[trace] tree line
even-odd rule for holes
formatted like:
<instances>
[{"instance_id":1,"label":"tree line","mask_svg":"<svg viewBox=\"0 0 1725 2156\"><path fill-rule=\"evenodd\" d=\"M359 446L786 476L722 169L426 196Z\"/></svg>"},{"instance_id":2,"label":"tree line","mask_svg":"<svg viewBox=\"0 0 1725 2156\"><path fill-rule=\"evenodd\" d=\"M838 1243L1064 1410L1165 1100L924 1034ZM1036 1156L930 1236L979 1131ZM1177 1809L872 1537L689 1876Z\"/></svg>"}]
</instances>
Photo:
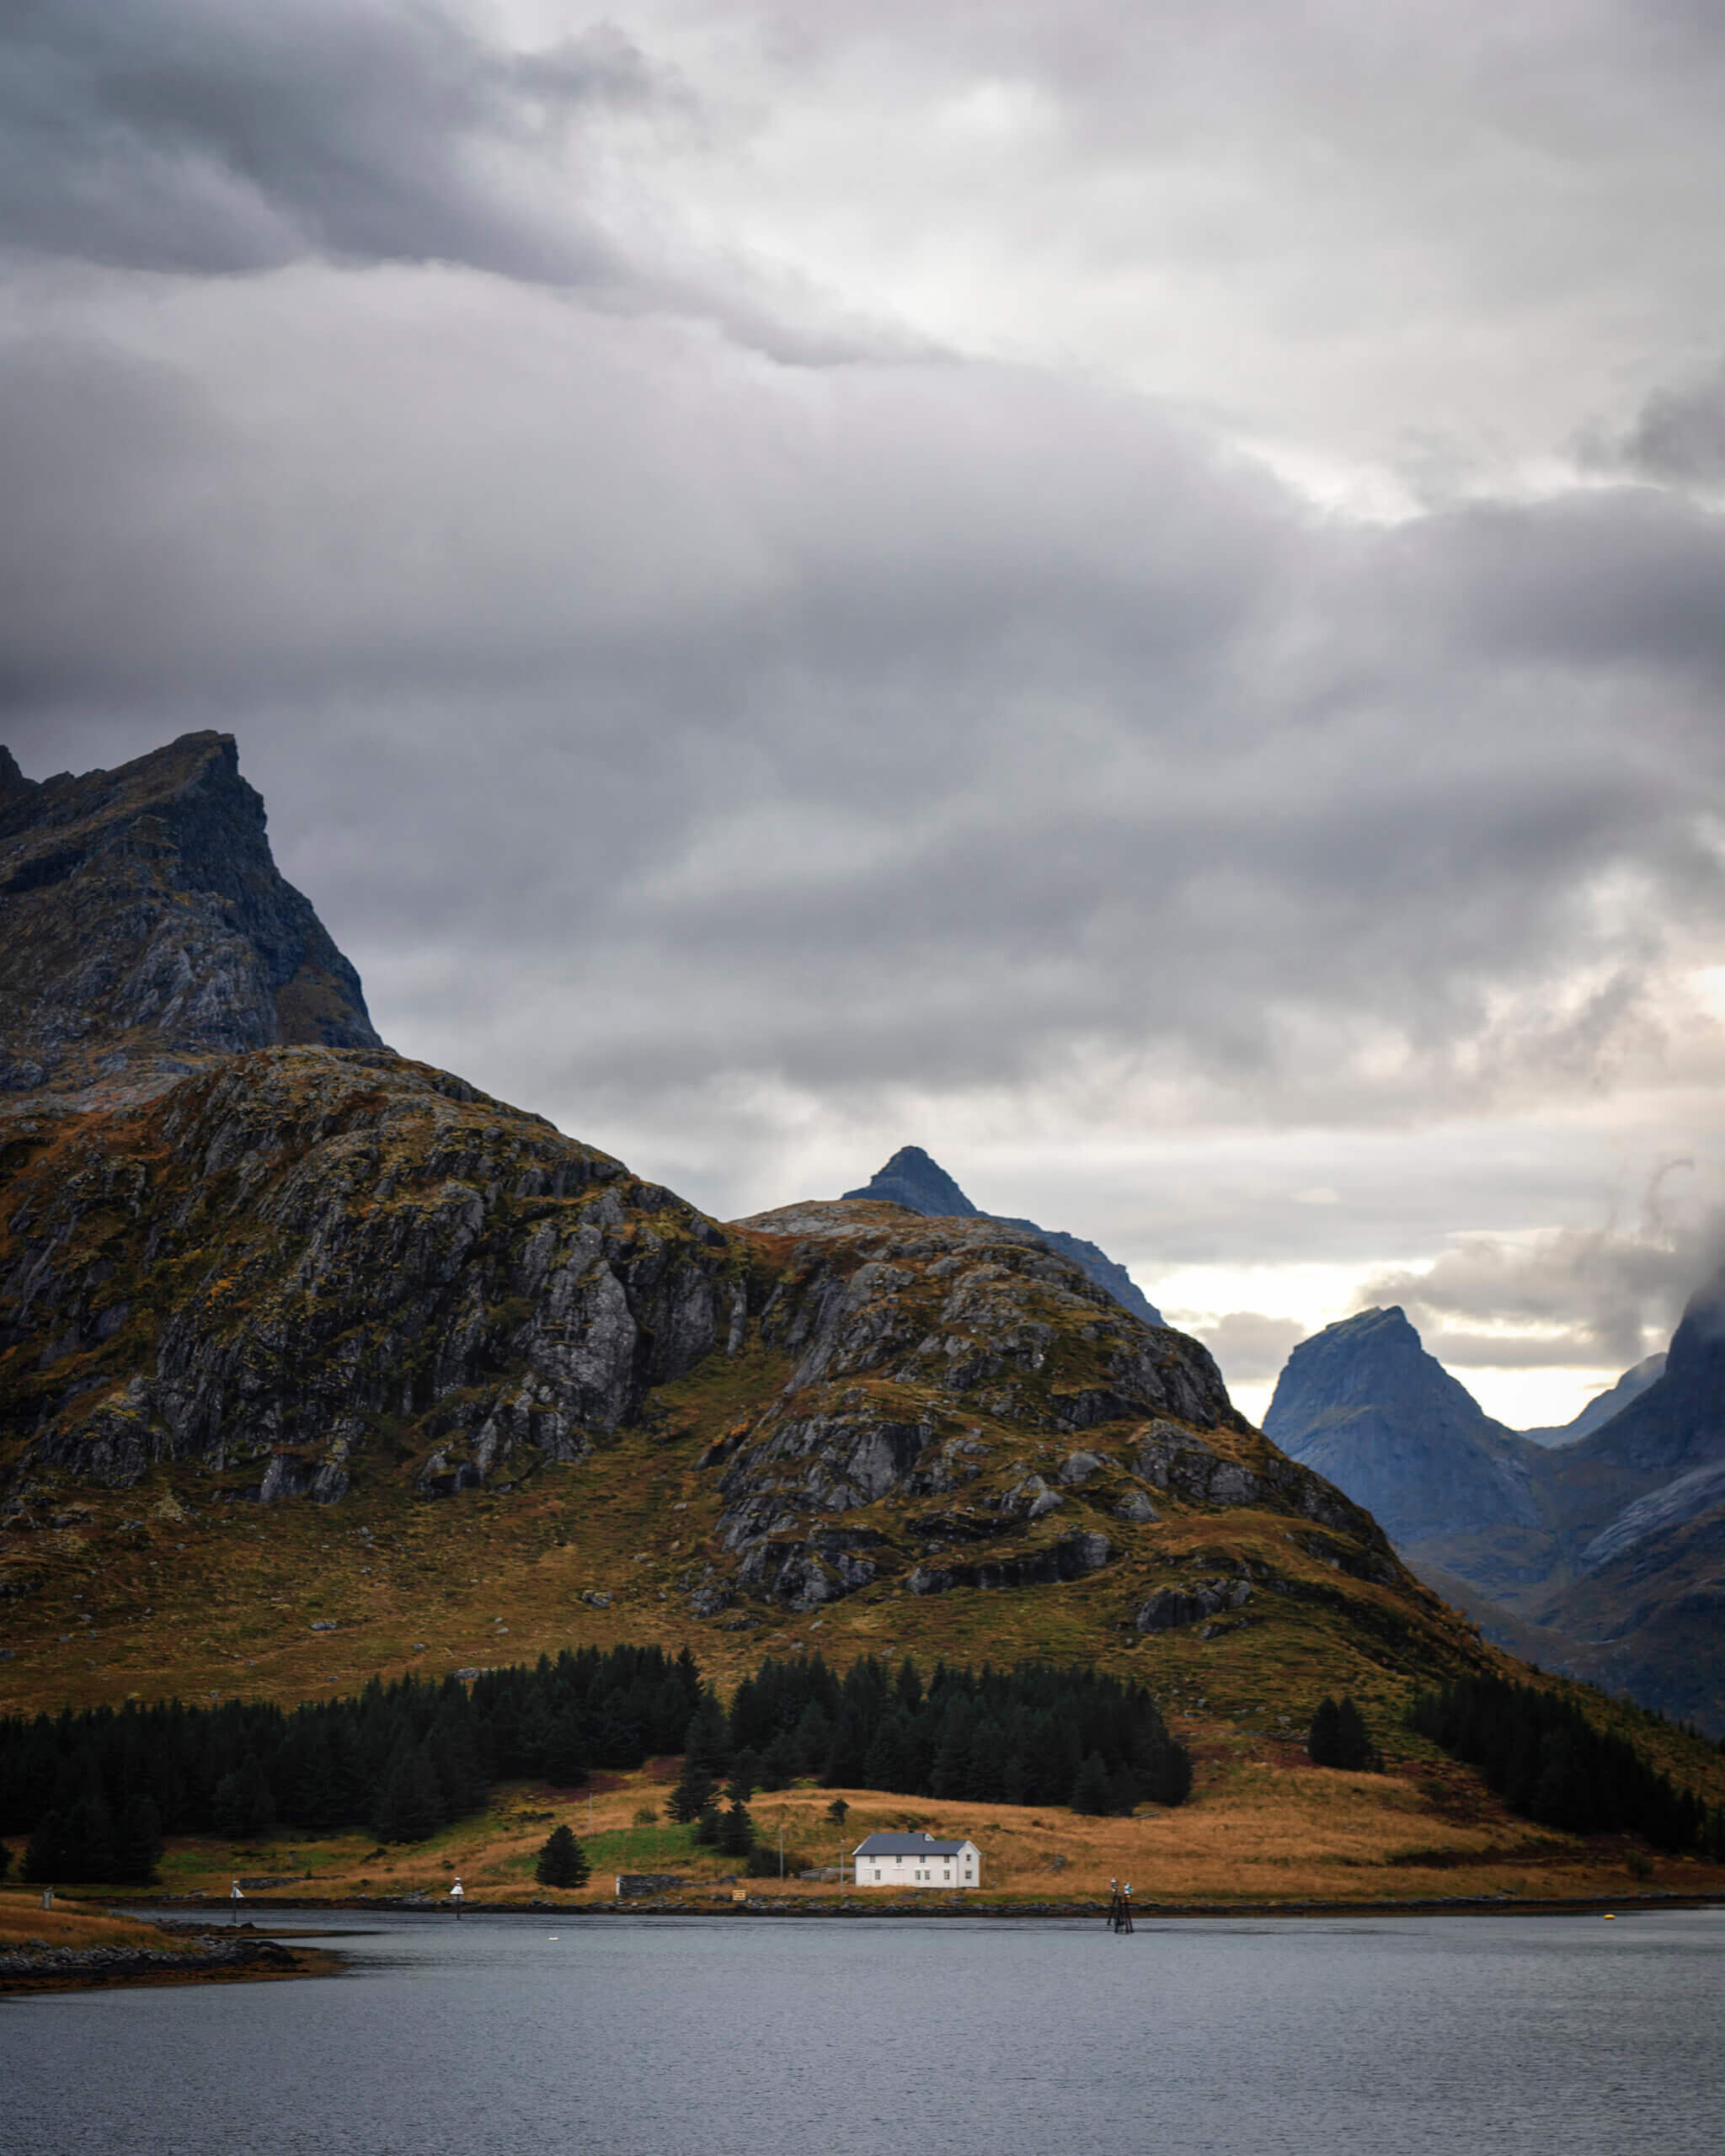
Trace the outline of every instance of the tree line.
<instances>
[{"instance_id":1,"label":"tree line","mask_svg":"<svg viewBox=\"0 0 1725 2156\"><path fill-rule=\"evenodd\" d=\"M1715 1860L1725 1860L1725 1811L1675 1785L1625 1737L1596 1729L1577 1705L1560 1694L1490 1676L1469 1676L1417 1697L1407 1717L1412 1726L1453 1756L1478 1769L1488 1785L1517 1813L1545 1826L1579 1834L1632 1833L1667 1853L1700 1851Z\"/></svg>"},{"instance_id":2,"label":"tree line","mask_svg":"<svg viewBox=\"0 0 1725 2156\"><path fill-rule=\"evenodd\" d=\"M756 1786L778 1789L799 1775L814 1775L826 1786L867 1788L927 1797L1023 1804L1054 1803L1089 1812L1126 1812L1141 1800L1177 1805L1191 1790L1190 1756L1169 1732L1149 1691L1091 1670L1025 1662L1005 1669L952 1668L938 1661L927 1677L908 1656L895 1670L873 1656L852 1663L841 1679L819 1654L766 1661L739 1686L724 1719L711 1711L690 1731L686 1757L716 1777L743 1755Z\"/></svg>"},{"instance_id":3,"label":"tree line","mask_svg":"<svg viewBox=\"0 0 1725 2156\"><path fill-rule=\"evenodd\" d=\"M1145 1689L1084 1669L918 1667L865 1657L841 1676L818 1654L765 1661L724 1705L687 1650L587 1648L462 1678L373 1680L355 1696L284 1709L260 1702L132 1705L0 1720L0 1835L28 1835L24 1876L48 1883L146 1883L154 1874L166 1835L219 1835L243 1842L286 1826L308 1834L368 1826L383 1842L416 1842L483 1806L494 1782L528 1778L579 1789L595 1769L631 1769L651 1755L684 1754L670 1810L703 1841L764 1866L746 1806L756 1790L784 1788L798 1778L925 1797L1067 1806L1093 1813L1128 1812L1142 1799L1177 1805L1189 1793L1192 1765Z\"/></svg>"},{"instance_id":4,"label":"tree line","mask_svg":"<svg viewBox=\"0 0 1725 2156\"><path fill-rule=\"evenodd\" d=\"M594 1768L633 1769L651 1755L677 1751L703 1689L697 1665L686 1650L675 1659L658 1647L572 1650L527 1665L484 1671L473 1679L371 1681L356 1697L307 1704L290 1711L259 1701L108 1708L0 1721L0 1833L29 1834L24 1877L56 1883L142 1883L152 1875L165 1834L217 1834L243 1840L270 1833L279 1822L312 1833L368 1826L384 1841L415 1842L482 1806L494 1781L541 1777L562 1788L580 1787Z\"/></svg>"}]
</instances>

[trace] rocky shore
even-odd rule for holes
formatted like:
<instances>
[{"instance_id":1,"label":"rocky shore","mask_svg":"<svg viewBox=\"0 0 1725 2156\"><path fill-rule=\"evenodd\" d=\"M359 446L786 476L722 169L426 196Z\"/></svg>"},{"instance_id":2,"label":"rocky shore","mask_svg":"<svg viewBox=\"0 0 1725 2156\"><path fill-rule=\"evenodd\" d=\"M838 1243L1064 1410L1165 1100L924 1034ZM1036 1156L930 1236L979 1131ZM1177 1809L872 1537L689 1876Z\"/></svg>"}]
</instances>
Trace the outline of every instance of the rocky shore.
<instances>
[{"instance_id":1,"label":"rocky shore","mask_svg":"<svg viewBox=\"0 0 1725 2156\"><path fill-rule=\"evenodd\" d=\"M69 1946L33 1941L0 1949L0 1992L78 1989L121 1984L227 1981L329 1973L338 1966L336 1957L321 1950L285 1946L275 1940L242 1933L231 1938L206 1934L185 1945Z\"/></svg>"}]
</instances>

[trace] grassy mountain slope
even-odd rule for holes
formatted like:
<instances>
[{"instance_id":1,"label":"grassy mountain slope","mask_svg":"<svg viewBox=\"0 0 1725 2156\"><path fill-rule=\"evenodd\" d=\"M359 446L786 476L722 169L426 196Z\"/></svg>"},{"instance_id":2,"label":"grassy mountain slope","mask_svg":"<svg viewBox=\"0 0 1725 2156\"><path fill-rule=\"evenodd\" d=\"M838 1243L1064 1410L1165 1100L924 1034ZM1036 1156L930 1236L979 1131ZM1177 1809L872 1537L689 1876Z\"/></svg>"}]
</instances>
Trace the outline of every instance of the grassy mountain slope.
<instances>
[{"instance_id":1,"label":"grassy mountain slope","mask_svg":"<svg viewBox=\"0 0 1725 2156\"><path fill-rule=\"evenodd\" d=\"M1303 1716L1327 1688L1390 1699L1484 1653L1471 1629L1401 1567L1370 1519L1242 1422L1198 1344L1135 1320L1033 1237L985 1220L927 1221L885 1206L813 1205L725 1230L610 1159L440 1073L371 1052L292 1049L239 1056L129 1110L20 1118L10 1128L0 1241L0 1600L7 1617L0 1705L242 1689L286 1698L384 1670L507 1659L574 1640L688 1639L715 1669L740 1668L772 1641L995 1659L1033 1652L1147 1669L1168 1698Z\"/></svg>"}]
</instances>

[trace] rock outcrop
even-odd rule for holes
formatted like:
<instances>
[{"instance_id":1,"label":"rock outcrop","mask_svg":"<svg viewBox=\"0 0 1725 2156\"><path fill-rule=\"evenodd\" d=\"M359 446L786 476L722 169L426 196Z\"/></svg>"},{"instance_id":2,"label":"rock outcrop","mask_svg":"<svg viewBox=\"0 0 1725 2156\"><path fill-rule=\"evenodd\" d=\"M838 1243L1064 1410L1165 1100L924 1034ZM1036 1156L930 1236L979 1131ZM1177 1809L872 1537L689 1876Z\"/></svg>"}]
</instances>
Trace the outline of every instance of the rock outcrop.
<instances>
[{"instance_id":1,"label":"rock outcrop","mask_svg":"<svg viewBox=\"0 0 1725 2156\"><path fill-rule=\"evenodd\" d=\"M1164 1320L1123 1267L1092 1242L1063 1231L1047 1230L1026 1219L985 1214L969 1200L954 1180L920 1146L901 1147L864 1187L843 1193L846 1198L894 1203L925 1216L987 1218L1038 1236L1049 1248L1076 1263L1094 1283L1145 1323L1162 1326Z\"/></svg>"},{"instance_id":2,"label":"rock outcrop","mask_svg":"<svg viewBox=\"0 0 1725 2156\"><path fill-rule=\"evenodd\" d=\"M196 1463L235 1497L337 1499L357 1474L408 1473L429 1494L512 1477L533 1459L569 1460L639 1412L649 1390L692 1366L724 1333L738 1270L724 1234L692 1208L535 1117L505 1107L454 1077L379 1052L293 1049L234 1058L129 1113L22 1119L14 1125L0 1257L0 1461L10 1452L16 1483L51 1467L99 1484L130 1485L158 1464Z\"/></svg>"},{"instance_id":3,"label":"rock outcrop","mask_svg":"<svg viewBox=\"0 0 1725 2156\"><path fill-rule=\"evenodd\" d=\"M137 1100L218 1055L287 1043L379 1049L355 971L325 932L309 902L280 876L270 851L262 798L240 777L232 737L201 732L116 769L30 782L0 749L0 1098L36 1093Z\"/></svg>"}]
</instances>

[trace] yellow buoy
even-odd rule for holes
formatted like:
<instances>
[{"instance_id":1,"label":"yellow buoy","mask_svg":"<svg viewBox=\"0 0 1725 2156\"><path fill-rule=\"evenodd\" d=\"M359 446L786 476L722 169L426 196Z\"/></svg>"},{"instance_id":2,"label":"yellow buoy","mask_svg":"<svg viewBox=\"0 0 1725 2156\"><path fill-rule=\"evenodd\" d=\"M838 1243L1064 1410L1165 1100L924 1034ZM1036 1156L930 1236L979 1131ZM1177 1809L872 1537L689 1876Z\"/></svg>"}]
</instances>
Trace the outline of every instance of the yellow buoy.
<instances>
[{"instance_id":1,"label":"yellow buoy","mask_svg":"<svg viewBox=\"0 0 1725 2156\"><path fill-rule=\"evenodd\" d=\"M1608 1921L1615 1921L1615 1913L1607 1913L1602 1920Z\"/></svg>"}]
</instances>

